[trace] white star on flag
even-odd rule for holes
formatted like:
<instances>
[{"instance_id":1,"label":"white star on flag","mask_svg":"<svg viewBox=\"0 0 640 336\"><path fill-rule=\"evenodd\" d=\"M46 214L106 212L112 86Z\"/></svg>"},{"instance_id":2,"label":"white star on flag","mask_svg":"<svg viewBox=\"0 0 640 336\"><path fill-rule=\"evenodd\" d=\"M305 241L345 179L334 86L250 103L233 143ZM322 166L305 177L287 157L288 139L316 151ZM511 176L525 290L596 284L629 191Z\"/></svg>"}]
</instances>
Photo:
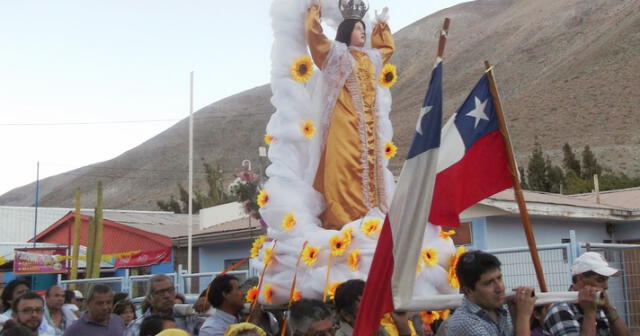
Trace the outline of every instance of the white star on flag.
<instances>
[{"instance_id":1,"label":"white star on flag","mask_svg":"<svg viewBox=\"0 0 640 336\"><path fill-rule=\"evenodd\" d=\"M466 116L474 117L475 119L475 124L474 128L478 128L477 127L481 119L489 121L489 119L485 112L484 112L488 99L483 102L482 102L476 97L474 97L475 103L475 108L469 112Z\"/></svg>"},{"instance_id":2,"label":"white star on flag","mask_svg":"<svg viewBox=\"0 0 640 336\"><path fill-rule=\"evenodd\" d=\"M422 124L423 118L432 108L432 106L425 106L421 109L420 114L417 123L416 128L416 132L420 134L421 135L423 135L422 128Z\"/></svg>"}]
</instances>

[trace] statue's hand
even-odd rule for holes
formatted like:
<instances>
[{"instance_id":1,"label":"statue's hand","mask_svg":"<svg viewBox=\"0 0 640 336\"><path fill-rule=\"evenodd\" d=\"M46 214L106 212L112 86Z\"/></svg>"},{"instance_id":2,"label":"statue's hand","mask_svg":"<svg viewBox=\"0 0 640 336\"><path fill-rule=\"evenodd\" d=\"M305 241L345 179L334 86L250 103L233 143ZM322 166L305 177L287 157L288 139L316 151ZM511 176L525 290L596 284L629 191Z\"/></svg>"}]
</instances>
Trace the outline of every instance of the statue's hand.
<instances>
[{"instance_id":1,"label":"statue's hand","mask_svg":"<svg viewBox=\"0 0 640 336\"><path fill-rule=\"evenodd\" d=\"M379 15L377 9L375 12L375 17L377 22L380 23L385 23L387 22L389 18L389 13L388 15L389 9L388 7L384 7L384 8L380 14Z\"/></svg>"}]
</instances>

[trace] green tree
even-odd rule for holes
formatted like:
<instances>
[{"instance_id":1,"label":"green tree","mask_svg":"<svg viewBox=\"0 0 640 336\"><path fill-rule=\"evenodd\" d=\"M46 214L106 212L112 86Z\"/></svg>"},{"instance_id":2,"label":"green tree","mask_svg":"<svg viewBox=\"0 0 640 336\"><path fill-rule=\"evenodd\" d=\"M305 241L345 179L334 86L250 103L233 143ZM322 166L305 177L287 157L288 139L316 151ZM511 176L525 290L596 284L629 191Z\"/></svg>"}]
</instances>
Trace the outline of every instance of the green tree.
<instances>
[{"instance_id":1,"label":"green tree","mask_svg":"<svg viewBox=\"0 0 640 336\"><path fill-rule=\"evenodd\" d=\"M549 157L547 155L545 162L545 169L547 185L544 191L556 193L562 193L564 190L565 178L564 173L561 167L553 165Z\"/></svg>"},{"instance_id":2,"label":"green tree","mask_svg":"<svg viewBox=\"0 0 640 336\"><path fill-rule=\"evenodd\" d=\"M524 189L529 189L526 179L525 171L523 166L519 166L518 168L520 180L521 188Z\"/></svg>"},{"instance_id":3,"label":"green tree","mask_svg":"<svg viewBox=\"0 0 640 336\"><path fill-rule=\"evenodd\" d=\"M593 175L601 173L602 169L598 163L596 158L594 154L590 149L589 145L586 145L582 153L582 177L586 180L592 179Z\"/></svg>"},{"instance_id":4,"label":"green tree","mask_svg":"<svg viewBox=\"0 0 640 336\"><path fill-rule=\"evenodd\" d=\"M563 167L567 175L571 172L575 173L578 177L581 173L581 168L580 161L576 157L572 150L571 146L566 142L563 147Z\"/></svg>"},{"instance_id":5,"label":"green tree","mask_svg":"<svg viewBox=\"0 0 640 336\"><path fill-rule=\"evenodd\" d=\"M206 192L194 188L192 201L193 213L199 213L200 209L230 202L232 199L225 191L223 183L223 176L222 171L219 166L214 167L202 159L205 172L208 189ZM178 199L172 194L168 200L157 200L156 205L162 210L177 213L188 213L189 192L181 184L177 184L178 192Z\"/></svg>"},{"instance_id":6,"label":"green tree","mask_svg":"<svg viewBox=\"0 0 640 336\"><path fill-rule=\"evenodd\" d=\"M532 152L531 157L528 164L527 171L527 179L530 190L542 191L546 191L549 184L547 179L546 168L546 163L543 155L542 150L540 143L536 139L534 143L534 148Z\"/></svg>"}]
</instances>

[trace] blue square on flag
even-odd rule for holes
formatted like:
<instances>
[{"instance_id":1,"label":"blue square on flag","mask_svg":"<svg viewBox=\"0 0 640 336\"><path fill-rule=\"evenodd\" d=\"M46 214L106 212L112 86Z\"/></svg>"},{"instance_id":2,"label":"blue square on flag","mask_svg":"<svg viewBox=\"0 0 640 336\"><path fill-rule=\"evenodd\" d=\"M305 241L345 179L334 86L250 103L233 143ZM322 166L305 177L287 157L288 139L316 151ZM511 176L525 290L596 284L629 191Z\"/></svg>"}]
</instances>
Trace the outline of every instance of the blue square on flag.
<instances>
[{"instance_id":1,"label":"blue square on flag","mask_svg":"<svg viewBox=\"0 0 640 336\"><path fill-rule=\"evenodd\" d=\"M498 129L498 122L491 97L487 76L483 76L472 91L458 111L454 122L459 131L467 150L479 139L488 134Z\"/></svg>"},{"instance_id":2,"label":"blue square on flag","mask_svg":"<svg viewBox=\"0 0 640 336\"><path fill-rule=\"evenodd\" d=\"M440 60L433 69L429 86L421 108L419 117L416 126L416 132L408 154L408 160L430 149L437 148L440 146L441 136L442 114L442 78L443 66Z\"/></svg>"}]
</instances>

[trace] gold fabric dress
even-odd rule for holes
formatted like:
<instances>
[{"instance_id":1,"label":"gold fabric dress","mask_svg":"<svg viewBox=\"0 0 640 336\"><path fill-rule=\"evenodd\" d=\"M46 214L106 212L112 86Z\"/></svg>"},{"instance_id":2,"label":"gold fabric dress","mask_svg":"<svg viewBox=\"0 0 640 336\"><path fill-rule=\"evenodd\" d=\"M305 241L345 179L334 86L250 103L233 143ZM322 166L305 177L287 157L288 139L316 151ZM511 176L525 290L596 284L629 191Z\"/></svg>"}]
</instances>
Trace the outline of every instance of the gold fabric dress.
<instances>
[{"instance_id":1,"label":"gold fabric dress","mask_svg":"<svg viewBox=\"0 0 640 336\"><path fill-rule=\"evenodd\" d=\"M382 147L377 136L376 107L376 89L378 80L375 67L367 54L351 48L349 52L355 61L354 71L338 94L336 103L330 118L326 139L314 182L314 188L324 196L326 207L320 218L325 229L339 229L346 224L367 214L370 209L378 206L383 202L380 154ZM305 22L306 36L314 63L322 70L333 43L324 35L320 22L320 8L315 6L309 9ZM378 23L374 29L371 37L372 47L381 51L382 61L386 63L393 53L394 45L390 30L386 23Z\"/></svg>"}]
</instances>

